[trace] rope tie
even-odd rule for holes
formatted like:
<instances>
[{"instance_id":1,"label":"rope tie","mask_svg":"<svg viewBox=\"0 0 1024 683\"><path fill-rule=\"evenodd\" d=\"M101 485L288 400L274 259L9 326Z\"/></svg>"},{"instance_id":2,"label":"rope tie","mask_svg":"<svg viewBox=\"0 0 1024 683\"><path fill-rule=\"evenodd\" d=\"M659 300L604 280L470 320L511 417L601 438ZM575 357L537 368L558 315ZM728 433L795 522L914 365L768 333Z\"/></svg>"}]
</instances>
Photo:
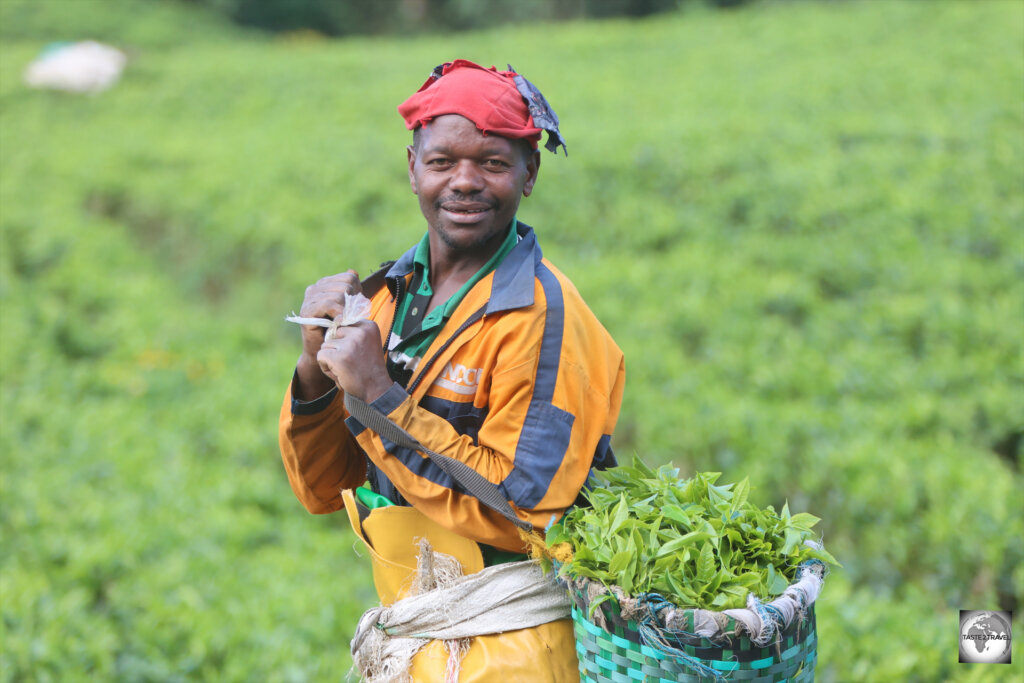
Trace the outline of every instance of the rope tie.
<instances>
[{"instance_id":1,"label":"rope tie","mask_svg":"<svg viewBox=\"0 0 1024 683\"><path fill-rule=\"evenodd\" d=\"M700 660L669 644L666 636L677 638L682 637L695 637L695 634L682 630L663 627L660 615L663 610L674 608L673 604L657 594L647 594L640 597L640 601L646 608L643 612L638 625L638 631L644 644L651 648L675 658L701 676L711 678L717 682L726 680L718 671L704 664Z\"/></svg>"}]
</instances>

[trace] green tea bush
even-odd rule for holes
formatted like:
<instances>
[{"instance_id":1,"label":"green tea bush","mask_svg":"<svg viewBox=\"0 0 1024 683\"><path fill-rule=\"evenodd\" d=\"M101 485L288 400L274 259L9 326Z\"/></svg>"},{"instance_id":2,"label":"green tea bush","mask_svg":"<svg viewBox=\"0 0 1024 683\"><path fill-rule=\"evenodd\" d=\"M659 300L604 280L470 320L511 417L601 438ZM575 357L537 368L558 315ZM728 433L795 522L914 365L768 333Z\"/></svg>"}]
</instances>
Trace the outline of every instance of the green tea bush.
<instances>
[{"instance_id":1,"label":"green tea bush","mask_svg":"<svg viewBox=\"0 0 1024 683\"><path fill-rule=\"evenodd\" d=\"M0 677L10 681L325 680L349 669L348 640L362 611L376 602L368 568L340 516L311 517L294 501L277 454L275 418L299 348L295 328L282 320L315 278L354 267L365 273L418 240L425 228L405 176L407 133L394 110L435 65L457 56L521 69L547 96L562 120L570 157L545 156L536 190L520 209L553 262L566 272L627 354L627 390L614 444L619 457L748 479L764 505L814 511L825 545L844 565L831 575L818 605L820 680L998 680L999 670L958 666L954 647L958 609L1021 609L1024 523L1019 505L1024 366L1019 346L1024 275L1024 135L1024 10L1019 3L757 3L730 13L693 6L658 18L528 26L412 39L272 40L233 29L191 6L112 3L0 3L0 501ZM28 90L19 82L22 69L51 40L98 37L132 48L132 60L116 88L91 98Z\"/></svg>"}]
</instances>

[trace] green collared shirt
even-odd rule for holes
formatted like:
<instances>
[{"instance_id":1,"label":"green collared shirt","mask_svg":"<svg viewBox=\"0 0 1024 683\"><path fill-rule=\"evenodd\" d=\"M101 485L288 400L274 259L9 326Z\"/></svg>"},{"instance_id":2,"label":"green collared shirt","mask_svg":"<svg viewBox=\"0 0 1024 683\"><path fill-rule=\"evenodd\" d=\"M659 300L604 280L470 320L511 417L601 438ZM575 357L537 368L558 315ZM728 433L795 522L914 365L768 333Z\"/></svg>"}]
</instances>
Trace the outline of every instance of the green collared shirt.
<instances>
[{"instance_id":1,"label":"green collared shirt","mask_svg":"<svg viewBox=\"0 0 1024 683\"><path fill-rule=\"evenodd\" d=\"M389 353L390 359L400 371L404 366L406 375L414 370L420 359L437 336L444 325L473 286L497 268L518 242L517 221L513 218L508 233L496 252L464 285L445 302L424 315L424 311L418 309L426 303L414 304L414 301L426 302L434 294L430 284L429 262L430 258L429 233L424 236L418 245L414 257L413 287L404 295L396 314L392 335L400 339L396 342L393 338ZM407 378L392 377L398 381Z\"/></svg>"}]
</instances>

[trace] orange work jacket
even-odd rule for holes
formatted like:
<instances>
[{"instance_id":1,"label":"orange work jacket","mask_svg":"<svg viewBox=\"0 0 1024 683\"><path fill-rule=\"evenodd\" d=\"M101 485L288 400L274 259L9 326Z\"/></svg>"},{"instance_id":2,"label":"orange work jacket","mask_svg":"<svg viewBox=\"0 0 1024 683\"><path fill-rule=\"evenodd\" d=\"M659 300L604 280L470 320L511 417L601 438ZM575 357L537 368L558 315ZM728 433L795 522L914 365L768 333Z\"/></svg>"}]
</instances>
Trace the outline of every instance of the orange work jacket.
<instances>
[{"instance_id":1,"label":"orange work jacket","mask_svg":"<svg viewBox=\"0 0 1024 683\"><path fill-rule=\"evenodd\" d=\"M623 353L584 302L572 283L543 257L532 228L519 223L519 242L493 272L472 287L424 355L406 389L396 383L372 404L429 449L456 458L501 488L519 516L541 529L573 504L593 467L602 468L616 464L609 442L619 413L625 377ZM341 493L381 474L405 501L441 525L475 541L512 552L525 549L516 527L467 493L427 457L384 440L347 414L338 389L308 403L292 399L290 385L280 412L279 439L283 461L294 493L311 513L329 513L343 508ZM369 318L378 324L384 343L393 321L396 303L413 272L413 247L387 272L387 285L372 296Z\"/></svg>"}]
</instances>

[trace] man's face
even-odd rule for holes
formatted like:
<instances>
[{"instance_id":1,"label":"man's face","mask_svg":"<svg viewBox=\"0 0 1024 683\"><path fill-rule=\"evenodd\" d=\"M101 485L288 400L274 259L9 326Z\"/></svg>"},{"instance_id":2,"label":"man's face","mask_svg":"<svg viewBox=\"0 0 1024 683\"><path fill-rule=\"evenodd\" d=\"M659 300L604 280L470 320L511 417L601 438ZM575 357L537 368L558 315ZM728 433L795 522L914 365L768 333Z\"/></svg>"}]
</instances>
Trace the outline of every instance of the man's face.
<instances>
[{"instance_id":1,"label":"man's face","mask_svg":"<svg viewBox=\"0 0 1024 683\"><path fill-rule=\"evenodd\" d=\"M538 151L525 150L522 142L492 135L484 136L470 120L458 115L443 115L420 129L417 146L408 148L409 179L431 232L454 254L486 253L498 245L516 212L521 197L529 195L536 179L540 160Z\"/></svg>"}]
</instances>

